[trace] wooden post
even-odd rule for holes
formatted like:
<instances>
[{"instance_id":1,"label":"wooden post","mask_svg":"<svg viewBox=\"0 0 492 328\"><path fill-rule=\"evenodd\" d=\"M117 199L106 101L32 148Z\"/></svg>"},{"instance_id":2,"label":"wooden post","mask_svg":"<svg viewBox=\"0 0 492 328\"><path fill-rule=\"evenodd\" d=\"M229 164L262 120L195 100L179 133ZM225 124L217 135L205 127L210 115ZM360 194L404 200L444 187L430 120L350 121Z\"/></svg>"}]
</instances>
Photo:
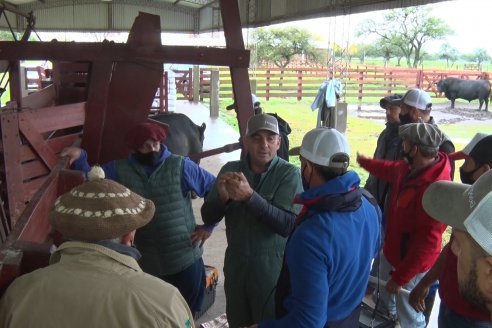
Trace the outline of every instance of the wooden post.
<instances>
[{"instance_id":1,"label":"wooden post","mask_svg":"<svg viewBox=\"0 0 492 328\"><path fill-rule=\"evenodd\" d=\"M298 101L302 100L303 88L302 82L303 84L302 77L302 70L298 70L297 73L297 99Z\"/></svg>"},{"instance_id":2,"label":"wooden post","mask_svg":"<svg viewBox=\"0 0 492 328\"><path fill-rule=\"evenodd\" d=\"M210 80L210 116L215 118L218 117L219 109L219 90L220 86L219 81L219 70L215 69L211 71Z\"/></svg>"},{"instance_id":3,"label":"wooden post","mask_svg":"<svg viewBox=\"0 0 492 328\"><path fill-rule=\"evenodd\" d=\"M198 103L199 102L200 92L200 69L198 65L194 65L193 68L193 86L192 84L193 92L193 101L194 103Z\"/></svg>"},{"instance_id":4,"label":"wooden post","mask_svg":"<svg viewBox=\"0 0 492 328\"><path fill-rule=\"evenodd\" d=\"M265 90L266 94L265 97L267 101L269 100L270 96L270 84L271 74L270 69L267 69L266 72L266 81Z\"/></svg>"}]
</instances>

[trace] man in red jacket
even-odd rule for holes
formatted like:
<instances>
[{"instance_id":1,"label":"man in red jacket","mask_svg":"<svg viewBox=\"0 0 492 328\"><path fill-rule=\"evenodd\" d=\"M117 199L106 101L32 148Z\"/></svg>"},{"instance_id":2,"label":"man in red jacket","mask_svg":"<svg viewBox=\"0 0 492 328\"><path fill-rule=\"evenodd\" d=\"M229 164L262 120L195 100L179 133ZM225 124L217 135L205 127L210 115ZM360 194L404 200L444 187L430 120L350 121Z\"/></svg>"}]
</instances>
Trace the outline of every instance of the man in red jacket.
<instances>
[{"instance_id":1,"label":"man in red jacket","mask_svg":"<svg viewBox=\"0 0 492 328\"><path fill-rule=\"evenodd\" d=\"M403 125L399 129L399 134L403 141L403 148L404 160L392 161L372 159L359 155L357 159L358 163L371 174L390 183L392 191L387 212L387 222L380 266L380 278L387 281L386 288L380 294L382 302L388 304L392 298L396 298L396 311L401 327L426 327L424 314L415 311L408 302L408 295L399 292L403 288L410 291L433 265L441 250L442 234L446 227L428 215L422 207L422 197L424 192L431 183L442 180L450 180L450 165L448 157L437 150L443 139L443 134L435 125L424 123L413 123Z\"/></svg>"},{"instance_id":2,"label":"man in red jacket","mask_svg":"<svg viewBox=\"0 0 492 328\"><path fill-rule=\"evenodd\" d=\"M439 279L439 292L441 300L438 321L438 327L471 328L491 328L490 315L475 305L466 300L460 293L458 286L457 263L457 257L453 252L451 248L454 237L453 235L450 241L443 250L432 268L412 291L410 295L410 304L418 311L425 311L425 299L431 285ZM472 203L476 205L486 193L492 192L492 175L489 174L487 179L478 179L492 169L492 135L487 135L483 133L477 133L467 146L463 150L449 155L450 160L465 159L460 169L460 176L463 184L472 185L467 191L476 190L482 191L480 199ZM424 197L424 208L431 216L441 219L435 212L435 208L452 213L463 222L475 207L464 206L458 211L454 208L457 204L451 204L445 186L442 190L436 188L445 183L439 183L427 190ZM426 198L433 203L426 206ZM446 218L450 214L446 213L442 218ZM437 195L435 190L443 191ZM462 186L463 190L468 187ZM430 212L427 207L432 208Z\"/></svg>"}]
</instances>

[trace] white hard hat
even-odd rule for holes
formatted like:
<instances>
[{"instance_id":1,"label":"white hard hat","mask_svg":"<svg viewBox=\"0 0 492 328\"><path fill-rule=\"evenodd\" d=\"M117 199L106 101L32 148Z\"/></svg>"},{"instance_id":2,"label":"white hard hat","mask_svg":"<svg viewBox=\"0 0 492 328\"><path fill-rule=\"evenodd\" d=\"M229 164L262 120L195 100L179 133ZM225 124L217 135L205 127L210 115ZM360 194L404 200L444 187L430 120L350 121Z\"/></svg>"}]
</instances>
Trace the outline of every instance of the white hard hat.
<instances>
[{"instance_id":1,"label":"white hard hat","mask_svg":"<svg viewBox=\"0 0 492 328\"><path fill-rule=\"evenodd\" d=\"M336 155L346 155L349 159L350 153L350 148L344 135L335 129L326 127L319 127L308 132L303 138L299 153L302 157L313 163L323 166L337 168L348 168L348 162L333 162L333 157Z\"/></svg>"}]
</instances>

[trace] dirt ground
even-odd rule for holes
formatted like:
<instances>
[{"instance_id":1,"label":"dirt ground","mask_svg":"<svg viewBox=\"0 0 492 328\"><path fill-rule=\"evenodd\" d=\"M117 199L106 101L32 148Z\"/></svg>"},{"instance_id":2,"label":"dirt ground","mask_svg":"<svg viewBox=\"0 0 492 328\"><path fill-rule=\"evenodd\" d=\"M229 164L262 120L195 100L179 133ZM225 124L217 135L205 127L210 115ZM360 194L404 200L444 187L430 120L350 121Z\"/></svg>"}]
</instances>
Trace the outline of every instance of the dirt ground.
<instances>
[{"instance_id":1,"label":"dirt ground","mask_svg":"<svg viewBox=\"0 0 492 328\"><path fill-rule=\"evenodd\" d=\"M433 105L432 111L432 115L438 124L449 124L461 122L465 123L470 122L476 123L483 122L488 125L488 131L492 132L492 102L489 111L485 111L483 107L481 111L478 111L478 100L471 103L456 102L454 110L450 108L450 103L437 104ZM358 105L348 105L349 113L363 117L379 119L379 118L384 120L385 114L378 105L360 105L361 110L358 110ZM483 132L487 132L485 129Z\"/></svg>"}]
</instances>

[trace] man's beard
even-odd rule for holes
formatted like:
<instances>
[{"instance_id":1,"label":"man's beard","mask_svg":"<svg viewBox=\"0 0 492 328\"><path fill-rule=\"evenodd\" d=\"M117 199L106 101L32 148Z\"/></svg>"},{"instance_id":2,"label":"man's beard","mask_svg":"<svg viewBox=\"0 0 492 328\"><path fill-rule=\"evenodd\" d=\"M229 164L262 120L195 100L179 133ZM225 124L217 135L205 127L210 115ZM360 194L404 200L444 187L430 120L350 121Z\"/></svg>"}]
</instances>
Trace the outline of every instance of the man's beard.
<instances>
[{"instance_id":1,"label":"man's beard","mask_svg":"<svg viewBox=\"0 0 492 328\"><path fill-rule=\"evenodd\" d=\"M476 259L474 262L466 280L459 283L459 291L462 296L468 301L486 313L490 315L490 311L487 307L487 305L492 303L492 300L487 298L480 290L478 286L478 280Z\"/></svg>"}]
</instances>

